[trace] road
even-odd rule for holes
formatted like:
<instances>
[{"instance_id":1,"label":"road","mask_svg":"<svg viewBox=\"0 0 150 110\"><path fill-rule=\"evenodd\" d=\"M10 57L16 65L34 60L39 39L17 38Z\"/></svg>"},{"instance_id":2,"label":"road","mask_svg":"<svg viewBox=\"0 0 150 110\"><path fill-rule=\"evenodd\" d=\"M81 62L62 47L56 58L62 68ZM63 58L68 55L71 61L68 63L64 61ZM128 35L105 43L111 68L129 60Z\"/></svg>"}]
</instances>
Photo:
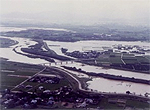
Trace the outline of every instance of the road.
<instances>
[{"instance_id":1,"label":"road","mask_svg":"<svg viewBox=\"0 0 150 110\"><path fill-rule=\"evenodd\" d=\"M100 92L88 90L83 89L81 83L77 78L72 75L72 73L68 72L67 69L65 69L61 67L49 67L52 68L57 69L59 71L63 72L67 74L75 80L78 84L79 90L86 92L99 94L104 95L108 95L106 96L110 95L108 96L112 95L110 96L116 96L117 95L129 97L130 96L144 99L150 100L150 97L141 96L139 95L131 94L117 93L112 93L104 92Z\"/></svg>"},{"instance_id":2,"label":"road","mask_svg":"<svg viewBox=\"0 0 150 110\"><path fill-rule=\"evenodd\" d=\"M121 61L122 61L125 66L126 64L123 59L123 54L121 54Z\"/></svg>"},{"instance_id":3,"label":"road","mask_svg":"<svg viewBox=\"0 0 150 110\"><path fill-rule=\"evenodd\" d=\"M27 78L27 79L22 82L14 87L14 88L11 89L11 91L17 88L26 82L33 77L34 77L41 73L45 70L46 70L46 65L43 69L32 76Z\"/></svg>"},{"instance_id":4,"label":"road","mask_svg":"<svg viewBox=\"0 0 150 110\"><path fill-rule=\"evenodd\" d=\"M67 74L75 80L78 84L79 89L81 90L85 90L83 89L82 88L80 81L69 72L65 69L64 69L61 67L57 68L59 67L50 67L56 69Z\"/></svg>"}]
</instances>

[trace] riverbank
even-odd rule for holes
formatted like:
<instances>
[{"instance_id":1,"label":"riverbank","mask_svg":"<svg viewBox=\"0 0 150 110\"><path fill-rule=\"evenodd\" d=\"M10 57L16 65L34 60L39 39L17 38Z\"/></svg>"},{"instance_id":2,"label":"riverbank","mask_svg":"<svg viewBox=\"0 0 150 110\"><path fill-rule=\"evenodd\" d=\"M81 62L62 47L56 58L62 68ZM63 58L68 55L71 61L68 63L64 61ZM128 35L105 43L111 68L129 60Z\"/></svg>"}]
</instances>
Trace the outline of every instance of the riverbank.
<instances>
[{"instance_id":1,"label":"riverbank","mask_svg":"<svg viewBox=\"0 0 150 110\"><path fill-rule=\"evenodd\" d=\"M74 71L83 73L90 76L101 77L103 78L115 80L126 81L138 83L146 84L150 85L150 81L148 80L141 79L137 79L133 77L132 78L119 76L111 75L109 74L99 73L87 72L80 69L75 68L77 67L73 67L61 66L64 67L66 69Z\"/></svg>"},{"instance_id":2,"label":"riverbank","mask_svg":"<svg viewBox=\"0 0 150 110\"><path fill-rule=\"evenodd\" d=\"M55 62L53 59L45 56L37 55L31 54L27 54L19 52L16 50L18 47L17 45L14 49L13 47L13 51L18 54L26 56L30 58L38 58L46 60L50 62Z\"/></svg>"},{"instance_id":3,"label":"riverbank","mask_svg":"<svg viewBox=\"0 0 150 110\"><path fill-rule=\"evenodd\" d=\"M29 97L28 102L30 102L37 99L34 99L37 97L41 98L41 100L47 100L44 98L53 97L55 98L54 103L52 106L51 104L52 108L57 105L57 101L58 102L62 103L63 102L75 104L75 105L79 103L79 105L83 103L76 102L76 100L78 100L73 98L79 98L83 99L82 102L83 102L88 99L93 100L94 105L87 102L85 103L89 104L85 107L92 108L97 108L97 107L122 109L123 109L125 105L126 107L130 106L134 106L136 108L141 107L143 108L148 107L148 103L146 102L150 99L149 98L141 96L138 96L130 94L118 94L112 93L114 94L108 93L102 93L86 90L82 89L79 85L82 84L77 78L75 81L75 77L71 75L72 74L68 72L61 69L57 67L46 67L47 69L41 72L43 73L41 74L52 74L52 73L56 75L56 74L61 76L64 78L61 83L55 84L45 84L48 86L43 86L45 85L44 83L30 82L26 82L23 84L22 85L26 86L30 84L31 86L32 84L32 88L26 89L21 86L20 90L24 91L25 92L15 93L11 92L6 94L12 95L16 97L22 97L21 93L22 94L25 94L23 95L24 97L29 96L34 96L35 98L30 98ZM22 63L12 62L5 60L3 60L1 64L2 64L2 69L5 70L12 70L16 72L14 73L1 73L2 77L3 78L2 85L4 84L4 80L8 83L6 84L13 84L15 85L11 85L12 86L17 85L26 79L20 77L18 78L13 76L13 77L9 75L9 76L6 74L14 74L27 75L31 75L31 77L30 78L40 71L42 70L43 70L44 67L40 65L35 65ZM118 107L118 101L117 104L113 104L109 103L109 101L110 99L117 100L124 99L125 103L123 107ZM49 90L51 91L49 95L43 93L43 96L41 93L38 89L38 87L40 87L42 86L46 89L44 90ZM61 90L65 90L66 92L64 93L67 93L65 96L63 93L57 94L57 98L58 97L60 97L59 101L58 98L56 101L55 97L56 95L54 93L58 93ZM40 102L40 104L38 103L36 103L36 108L40 108L42 106L40 105L48 102ZM66 84L67 88L61 89L61 88L65 86L62 84ZM61 105L63 106L59 106L58 108L65 108L65 106ZM43 105L44 108L48 107L48 105ZM134 105L134 103L141 103L138 105ZM68 101L71 100L73 99L75 100L72 102ZM31 106L33 104L31 103L27 103ZM20 89L16 88L15 91L17 90L18 91ZM13 101L10 102L14 103L14 99L12 98ZM73 89L67 89L68 87L70 88L71 87ZM67 91L71 95L68 95ZM67 79L69 81L66 83ZM5 77L2 76L4 75L6 75ZM64 96L62 99L61 96ZM21 107L19 104L18 107ZM36 87L37 89L35 92ZM15 80L12 79L16 78L15 79ZM133 100L132 101L132 102L129 101ZM51 108L51 107L49 108L50 110ZM8 78L8 77L9 77L9 81ZM10 87L10 85L9 86L7 87Z\"/></svg>"}]
</instances>

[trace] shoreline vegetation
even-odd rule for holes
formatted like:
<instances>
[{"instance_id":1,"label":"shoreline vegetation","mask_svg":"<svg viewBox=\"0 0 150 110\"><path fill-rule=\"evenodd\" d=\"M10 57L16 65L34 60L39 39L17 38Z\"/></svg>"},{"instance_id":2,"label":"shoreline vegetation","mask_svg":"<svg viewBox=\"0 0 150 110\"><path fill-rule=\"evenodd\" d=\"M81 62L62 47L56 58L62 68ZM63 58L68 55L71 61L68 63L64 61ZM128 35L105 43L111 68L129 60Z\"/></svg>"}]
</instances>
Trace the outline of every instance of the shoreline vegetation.
<instances>
[{"instance_id":1,"label":"shoreline vegetation","mask_svg":"<svg viewBox=\"0 0 150 110\"><path fill-rule=\"evenodd\" d=\"M132 78L120 76L113 75L101 73L88 72L81 70L83 69L78 69L75 67L62 66L63 68L74 71L83 73L90 76L101 77L103 78L115 80L126 81L138 83L146 84L150 85L150 81L149 80L139 79L132 77Z\"/></svg>"},{"instance_id":2,"label":"shoreline vegetation","mask_svg":"<svg viewBox=\"0 0 150 110\"><path fill-rule=\"evenodd\" d=\"M48 57L36 55L30 54L25 54L17 51L17 50L15 49L19 47L17 45L14 49L13 47L13 51L18 54L26 56L30 58L38 58L43 59L50 62L56 62L54 60Z\"/></svg>"},{"instance_id":3,"label":"shoreline vegetation","mask_svg":"<svg viewBox=\"0 0 150 110\"><path fill-rule=\"evenodd\" d=\"M25 52L25 53L17 52L16 48L18 48L18 47L17 45L14 49L13 47L13 51L17 53L18 54L20 54L26 56L30 58L40 58L50 62L56 62L51 58L55 58L59 60L66 60L67 62L68 58L70 60L72 59L63 56L63 59L62 56L57 56L57 55L53 50L49 49L49 48L46 43L41 40L34 39L35 42L36 40L37 44L29 46L28 48L21 48L22 51ZM109 77L107 74L107 78L115 79L116 80L122 80L136 82L140 82L146 84L150 84L150 82L147 80L143 80L141 81L140 79L130 78L125 78L127 77L124 78L121 76L110 75ZM116 67L112 66L107 66L101 65L101 67L112 68L122 70L129 71L138 72L142 73L141 72L148 74L149 74L149 72L145 72L141 71L133 70L125 68L121 68L114 66ZM94 64L96 63L89 63L86 61L82 61L83 60L79 61L79 62L87 64L91 64L96 66L98 66ZM64 53L68 50L62 49L62 52ZM100 75L98 76L105 77L106 79L106 76L98 74ZM45 48L46 51L42 50L42 47ZM30 53L28 54L24 54L27 53Z\"/></svg>"},{"instance_id":4,"label":"shoreline vegetation","mask_svg":"<svg viewBox=\"0 0 150 110\"><path fill-rule=\"evenodd\" d=\"M67 49L61 48L62 52L63 53L68 56L75 57L73 56L77 56L75 58L78 58L78 61L79 62L85 64L97 66L103 67L116 69L121 70L137 72L147 74L149 74L149 60L145 60L146 58L142 56L140 56L133 58L134 56L129 55L131 54L123 53L127 57L122 57L125 59L122 59L130 63L123 64L121 57L121 56L122 55L118 56L118 53L108 52L107 51L100 53L100 57L103 54L109 58L111 58L110 61L106 62L104 61L103 57L96 58L98 57L92 58L94 60L89 60L86 58L79 58L78 57L75 52L69 53L68 54ZM21 48L21 51L25 52L23 53L15 51L17 50L15 49L19 47L15 47L13 50L13 51L19 54L25 55L26 56L30 58L40 58L46 60L50 62L55 62L54 59L65 61L70 61L74 59L67 57L59 55L54 51L52 50L48 47L46 42L42 42L44 41L41 39L31 39L37 42L37 44L29 46L28 48ZM135 60L137 60L136 63L135 63L130 62L132 61L135 62ZM83 53L78 52L79 55ZM98 62L100 63L95 63L95 61ZM90 55L92 52L89 52ZM129 62L129 59L132 60ZM117 63L115 62L113 61L117 61ZM44 48L45 50L41 49ZM23 54L26 53L28 54ZM102 64L101 62L102 59ZM96 51L92 51L94 52ZM112 59L112 63L111 61ZM138 61L139 60L141 61Z\"/></svg>"},{"instance_id":5,"label":"shoreline vegetation","mask_svg":"<svg viewBox=\"0 0 150 110\"><path fill-rule=\"evenodd\" d=\"M52 60L52 58L64 61L70 60L72 59L64 56L62 56L57 54L57 53L50 49L49 48L45 42L42 41L44 40L41 40L37 39L39 40L35 39L33 40L37 42L37 44L29 46L28 48L21 48L21 52L22 51L26 53L33 54L31 55L36 55L40 58L41 57L51 58ZM42 47L45 49L44 51L42 48ZM54 62L54 60L50 61L53 62Z\"/></svg>"}]
</instances>

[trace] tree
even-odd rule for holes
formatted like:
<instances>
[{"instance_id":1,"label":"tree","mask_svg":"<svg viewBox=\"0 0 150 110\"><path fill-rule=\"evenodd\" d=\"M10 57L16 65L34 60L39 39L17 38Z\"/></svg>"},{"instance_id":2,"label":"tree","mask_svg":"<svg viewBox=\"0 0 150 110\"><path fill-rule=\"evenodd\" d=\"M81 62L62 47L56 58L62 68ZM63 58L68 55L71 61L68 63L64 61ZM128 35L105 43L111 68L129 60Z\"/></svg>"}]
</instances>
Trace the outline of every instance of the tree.
<instances>
[{"instance_id":1,"label":"tree","mask_svg":"<svg viewBox=\"0 0 150 110\"><path fill-rule=\"evenodd\" d=\"M126 91L126 94L130 94L130 91Z\"/></svg>"}]
</instances>

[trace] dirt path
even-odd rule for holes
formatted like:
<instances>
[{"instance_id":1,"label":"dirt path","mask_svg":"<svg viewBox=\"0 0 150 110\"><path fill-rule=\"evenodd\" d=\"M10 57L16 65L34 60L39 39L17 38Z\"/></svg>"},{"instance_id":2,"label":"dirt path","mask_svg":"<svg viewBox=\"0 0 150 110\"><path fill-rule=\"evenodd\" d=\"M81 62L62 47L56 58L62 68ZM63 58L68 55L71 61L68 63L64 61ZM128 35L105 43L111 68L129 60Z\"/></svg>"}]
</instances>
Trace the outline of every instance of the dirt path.
<instances>
[{"instance_id":1,"label":"dirt path","mask_svg":"<svg viewBox=\"0 0 150 110\"><path fill-rule=\"evenodd\" d=\"M16 75L8 74L7 76L15 77L26 78L30 78L31 76L20 75Z\"/></svg>"},{"instance_id":2,"label":"dirt path","mask_svg":"<svg viewBox=\"0 0 150 110\"><path fill-rule=\"evenodd\" d=\"M19 84L15 86L15 87L11 89L11 91L17 88L21 85L26 82L33 77L34 77L41 73L45 70L46 70L46 67L43 68L43 69L35 74L31 77L28 78Z\"/></svg>"}]
</instances>

